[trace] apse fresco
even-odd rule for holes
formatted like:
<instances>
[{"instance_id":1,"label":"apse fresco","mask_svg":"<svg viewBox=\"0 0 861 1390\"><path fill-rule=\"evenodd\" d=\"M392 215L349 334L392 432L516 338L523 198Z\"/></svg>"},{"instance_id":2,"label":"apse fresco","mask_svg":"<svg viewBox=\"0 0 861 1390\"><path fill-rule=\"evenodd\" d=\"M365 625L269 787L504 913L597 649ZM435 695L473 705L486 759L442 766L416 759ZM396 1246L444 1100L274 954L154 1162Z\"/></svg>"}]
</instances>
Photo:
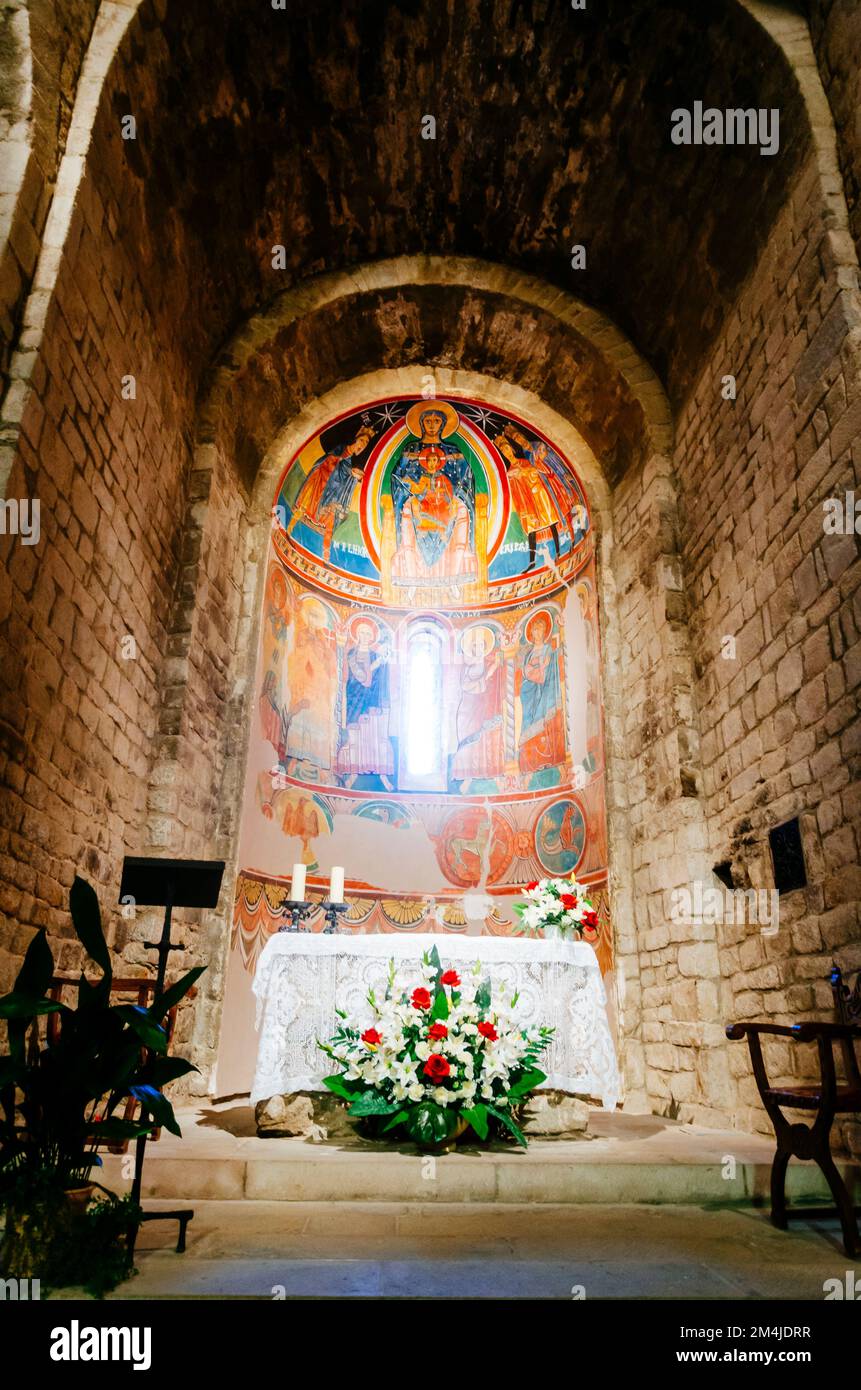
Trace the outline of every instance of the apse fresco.
<instances>
[{"instance_id":1,"label":"apse fresco","mask_svg":"<svg viewBox=\"0 0 861 1390\"><path fill-rule=\"evenodd\" d=\"M350 906L346 927L357 930L476 930L474 896L480 891L485 903L478 929L497 934L512 930L511 905L523 884L543 875L575 872L589 882L605 917L607 861L598 619L592 532L585 491L564 455L529 423L478 401L409 397L376 401L335 420L301 446L277 485L263 605L255 718L251 739L237 896L237 930L248 964L279 919L293 858L307 863L311 895L322 895L332 863L345 864ZM609 965L609 924L600 951Z\"/></svg>"}]
</instances>

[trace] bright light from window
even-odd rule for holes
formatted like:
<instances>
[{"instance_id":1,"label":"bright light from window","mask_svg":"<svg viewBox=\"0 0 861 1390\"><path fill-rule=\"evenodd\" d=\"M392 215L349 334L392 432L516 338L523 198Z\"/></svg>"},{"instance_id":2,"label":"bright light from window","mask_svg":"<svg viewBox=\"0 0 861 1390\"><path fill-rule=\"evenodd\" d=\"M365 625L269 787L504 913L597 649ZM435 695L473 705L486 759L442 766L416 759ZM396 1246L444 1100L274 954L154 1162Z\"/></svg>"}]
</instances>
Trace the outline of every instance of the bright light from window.
<instances>
[{"instance_id":1,"label":"bright light from window","mask_svg":"<svg viewBox=\"0 0 861 1390\"><path fill-rule=\"evenodd\" d=\"M407 729L407 769L411 776L428 776L435 772L438 767L440 748L439 671L439 646L433 636L427 632L417 634L409 644L409 663Z\"/></svg>"}]
</instances>

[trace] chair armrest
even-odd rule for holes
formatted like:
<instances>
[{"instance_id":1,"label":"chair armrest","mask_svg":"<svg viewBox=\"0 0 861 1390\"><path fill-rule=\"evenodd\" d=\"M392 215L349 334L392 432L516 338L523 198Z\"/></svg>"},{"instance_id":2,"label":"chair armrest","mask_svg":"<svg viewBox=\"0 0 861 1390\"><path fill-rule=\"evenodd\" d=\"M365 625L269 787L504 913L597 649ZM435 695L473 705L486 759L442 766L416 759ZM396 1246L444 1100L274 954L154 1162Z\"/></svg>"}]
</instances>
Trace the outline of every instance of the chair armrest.
<instances>
[{"instance_id":1,"label":"chair armrest","mask_svg":"<svg viewBox=\"0 0 861 1390\"><path fill-rule=\"evenodd\" d=\"M790 1026L751 1022L740 1022L725 1026L726 1036L732 1040L736 1040L763 1035L794 1037L794 1027L803 1025Z\"/></svg>"},{"instance_id":2,"label":"chair armrest","mask_svg":"<svg viewBox=\"0 0 861 1390\"><path fill-rule=\"evenodd\" d=\"M809 1021L793 1025L790 1031L797 1041L813 1041L820 1037L831 1040L844 1040L861 1039L861 1024L853 1024L849 1025L824 1022Z\"/></svg>"}]
</instances>

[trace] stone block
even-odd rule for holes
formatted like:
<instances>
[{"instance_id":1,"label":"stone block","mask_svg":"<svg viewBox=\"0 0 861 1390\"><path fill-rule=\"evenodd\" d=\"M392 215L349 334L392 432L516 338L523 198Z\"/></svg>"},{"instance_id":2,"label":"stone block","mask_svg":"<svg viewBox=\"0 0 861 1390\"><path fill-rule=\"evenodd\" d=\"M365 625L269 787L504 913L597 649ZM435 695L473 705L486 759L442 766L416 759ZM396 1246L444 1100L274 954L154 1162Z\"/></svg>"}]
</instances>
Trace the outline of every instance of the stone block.
<instances>
[{"instance_id":1,"label":"stone block","mask_svg":"<svg viewBox=\"0 0 861 1390\"><path fill-rule=\"evenodd\" d=\"M549 1138L569 1138L585 1136L589 1119L589 1105L585 1102L559 1090L537 1091L525 1105L523 1113L523 1130L527 1136Z\"/></svg>"},{"instance_id":2,"label":"stone block","mask_svg":"<svg viewBox=\"0 0 861 1390\"><path fill-rule=\"evenodd\" d=\"M336 1137L355 1137L355 1126L348 1116L345 1105L339 1098L324 1092L300 1092L284 1095L276 1095L257 1103L255 1110L257 1133L262 1137L304 1136L318 1141Z\"/></svg>"}]
</instances>

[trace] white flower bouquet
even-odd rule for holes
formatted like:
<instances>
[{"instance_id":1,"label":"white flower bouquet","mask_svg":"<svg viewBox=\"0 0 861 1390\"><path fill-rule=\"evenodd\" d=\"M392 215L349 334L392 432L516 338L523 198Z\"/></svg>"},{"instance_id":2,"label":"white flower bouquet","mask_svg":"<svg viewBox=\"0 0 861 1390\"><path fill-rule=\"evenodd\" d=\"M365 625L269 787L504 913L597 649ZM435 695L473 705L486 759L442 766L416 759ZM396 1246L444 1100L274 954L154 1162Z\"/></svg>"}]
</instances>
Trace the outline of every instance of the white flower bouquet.
<instances>
[{"instance_id":1,"label":"white flower bouquet","mask_svg":"<svg viewBox=\"0 0 861 1390\"><path fill-rule=\"evenodd\" d=\"M491 982L479 980L479 963L463 983L456 970L442 968L436 946L417 968L411 963L401 979L392 960L384 999L368 994L374 1024L361 1032L344 1016L331 1042L317 1044L340 1067L338 1072L324 1079L328 1089L348 1102L348 1114L366 1121L375 1135L404 1133L423 1149L442 1148L470 1128L481 1142L509 1133L525 1148L527 1141L514 1115L533 1089L546 1079L535 1060L551 1040L553 1028L521 1027L512 1016L517 998L492 1000Z\"/></svg>"},{"instance_id":2,"label":"white flower bouquet","mask_svg":"<svg viewBox=\"0 0 861 1390\"><path fill-rule=\"evenodd\" d=\"M524 891L526 902L514 905L521 921L515 929L518 934L571 936L577 939L596 940L599 932L598 916L585 890L572 875L567 878L546 878L527 884Z\"/></svg>"}]
</instances>

